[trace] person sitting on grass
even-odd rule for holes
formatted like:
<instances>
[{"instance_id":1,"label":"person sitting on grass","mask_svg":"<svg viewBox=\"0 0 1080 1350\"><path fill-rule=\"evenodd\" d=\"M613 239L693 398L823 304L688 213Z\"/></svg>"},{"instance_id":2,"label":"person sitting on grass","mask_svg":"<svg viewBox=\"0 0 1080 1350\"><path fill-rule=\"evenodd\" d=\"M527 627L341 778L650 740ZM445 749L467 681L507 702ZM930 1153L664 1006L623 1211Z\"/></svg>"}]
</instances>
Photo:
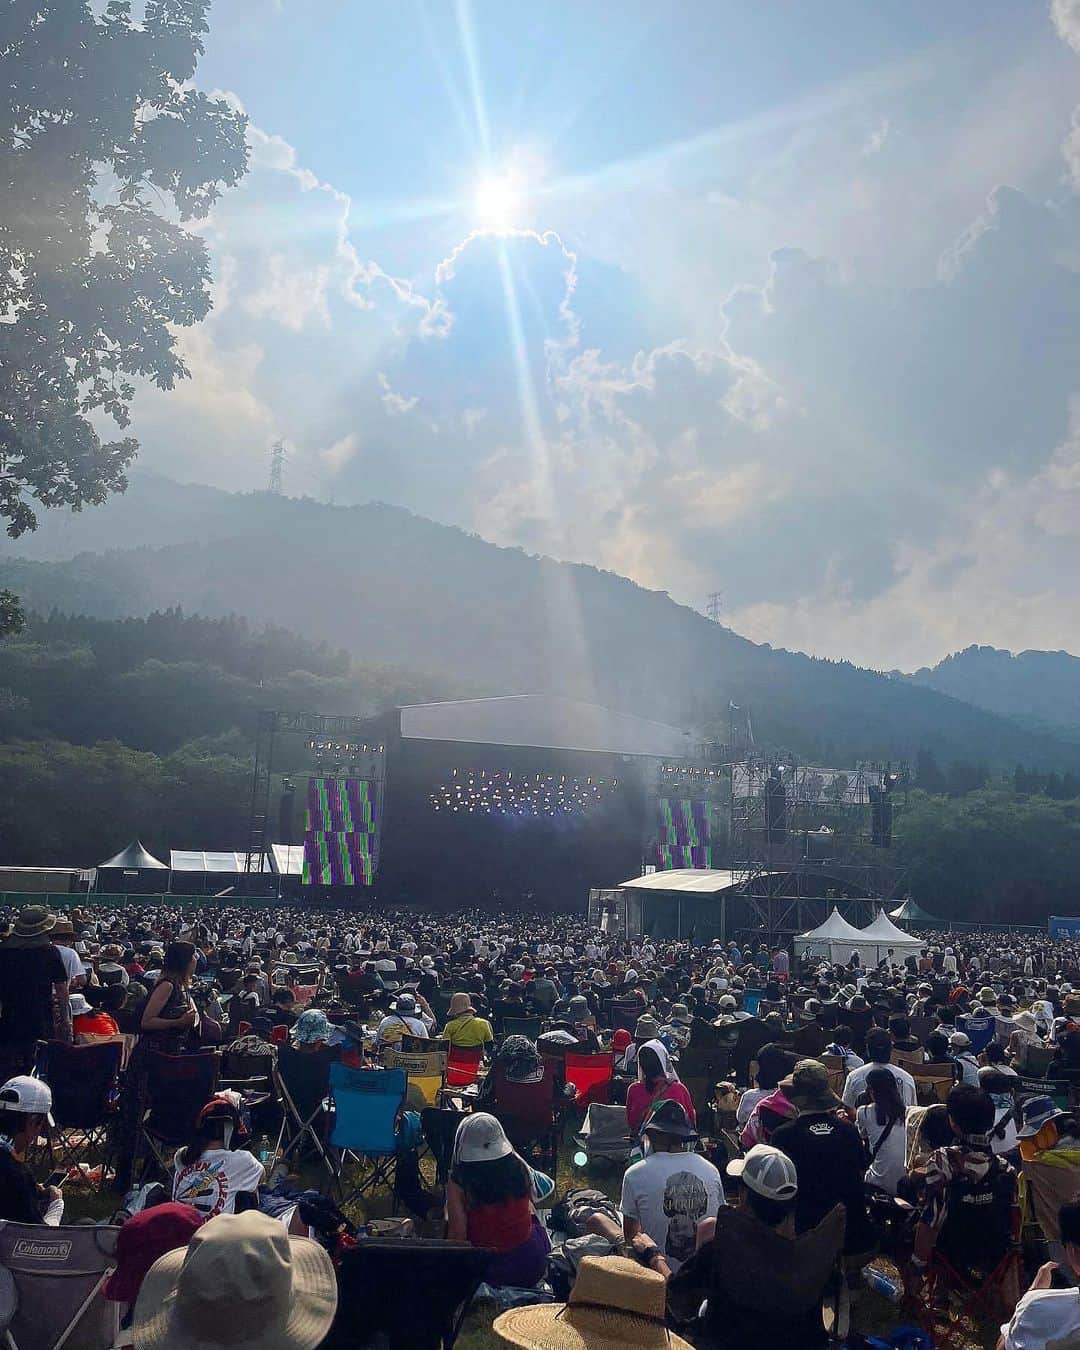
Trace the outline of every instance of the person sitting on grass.
<instances>
[{"instance_id":1,"label":"person sitting on grass","mask_svg":"<svg viewBox=\"0 0 1080 1350\"><path fill-rule=\"evenodd\" d=\"M534 1286L543 1278L550 1249L549 1237L536 1216L535 1205L550 1199L555 1183L545 1174L533 1169L515 1152L498 1120L488 1113L476 1112L464 1117L456 1133L446 1194L447 1238L492 1250L494 1255L484 1275L490 1285Z\"/></svg>"}]
</instances>

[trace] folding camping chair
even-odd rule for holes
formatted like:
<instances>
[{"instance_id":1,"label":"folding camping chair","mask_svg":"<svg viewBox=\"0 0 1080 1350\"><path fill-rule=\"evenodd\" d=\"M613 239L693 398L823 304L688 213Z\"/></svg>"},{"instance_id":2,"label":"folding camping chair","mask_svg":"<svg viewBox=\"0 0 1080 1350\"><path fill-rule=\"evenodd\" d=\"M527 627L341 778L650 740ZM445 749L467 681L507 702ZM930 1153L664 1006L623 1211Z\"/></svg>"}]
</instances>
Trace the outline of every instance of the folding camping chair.
<instances>
[{"instance_id":1,"label":"folding camping chair","mask_svg":"<svg viewBox=\"0 0 1080 1350\"><path fill-rule=\"evenodd\" d=\"M950 1063L924 1064L918 1067L918 1072L911 1071L916 1085L918 1104L923 1105L945 1102L949 1092L956 1081L954 1066Z\"/></svg>"},{"instance_id":2,"label":"folding camping chair","mask_svg":"<svg viewBox=\"0 0 1080 1350\"><path fill-rule=\"evenodd\" d=\"M608 1103L614 1071L614 1052L586 1053L568 1052L565 1057L565 1080L575 1088L575 1104L584 1109L594 1102Z\"/></svg>"},{"instance_id":3,"label":"folding camping chair","mask_svg":"<svg viewBox=\"0 0 1080 1350\"><path fill-rule=\"evenodd\" d=\"M145 1163L144 1144L167 1175L172 1170L172 1153L191 1138L199 1111L217 1091L221 1059L217 1050L185 1055L171 1055L151 1050L147 1064L147 1098L149 1106L140 1124L133 1165L135 1170L140 1160Z\"/></svg>"},{"instance_id":4,"label":"folding camping chair","mask_svg":"<svg viewBox=\"0 0 1080 1350\"><path fill-rule=\"evenodd\" d=\"M383 1055L386 1068L400 1068L405 1070L408 1076L406 1103L409 1109L420 1111L426 1107L433 1107L437 1105L439 1094L443 1086L447 1059L446 1053L435 1051L419 1053L407 1053L389 1046Z\"/></svg>"},{"instance_id":5,"label":"folding camping chair","mask_svg":"<svg viewBox=\"0 0 1080 1350\"><path fill-rule=\"evenodd\" d=\"M949 1183L948 1213L927 1264L924 1289L915 1302L925 1330L933 1336L938 1350L943 1350L963 1333L962 1318L979 1319L1013 1309L1021 1291L1022 1267L1020 1241L1021 1222L1015 1174L996 1166L984 1180L974 1184L961 1177ZM956 1313L956 1320L941 1326L934 1314L938 1309ZM994 1308L995 1298L1002 1306Z\"/></svg>"},{"instance_id":6,"label":"folding camping chair","mask_svg":"<svg viewBox=\"0 0 1080 1350\"><path fill-rule=\"evenodd\" d=\"M337 1168L322 1139L322 1127L325 1122L330 1088L330 1074L335 1065L334 1052L328 1049L310 1052L303 1052L285 1043L278 1050L275 1072L275 1089L282 1105L282 1119L277 1143L276 1156L283 1160L295 1151L301 1152L306 1142L312 1146L332 1180L336 1179Z\"/></svg>"},{"instance_id":7,"label":"folding camping chair","mask_svg":"<svg viewBox=\"0 0 1080 1350\"><path fill-rule=\"evenodd\" d=\"M740 1087L749 1085L749 1066L752 1060L756 1060L759 1050L773 1039L773 1034L763 1021L754 1016L737 1024L737 1037L730 1054L729 1072L734 1082Z\"/></svg>"},{"instance_id":8,"label":"folding camping chair","mask_svg":"<svg viewBox=\"0 0 1080 1350\"><path fill-rule=\"evenodd\" d=\"M538 1017L507 1016L502 1019L501 1030L501 1039L511 1035L522 1035L534 1042L540 1034L543 1026L542 1019Z\"/></svg>"},{"instance_id":9,"label":"folding camping chair","mask_svg":"<svg viewBox=\"0 0 1080 1350\"><path fill-rule=\"evenodd\" d=\"M460 1090L469 1086L477 1081L483 1053L481 1047L461 1047L451 1046L447 1055L446 1076L446 1088Z\"/></svg>"},{"instance_id":10,"label":"folding camping chair","mask_svg":"<svg viewBox=\"0 0 1080 1350\"><path fill-rule=\"evenodd\" d=\"M588 1165L597 1162L628 1163L632 1146L625 1106L594 1102L589 1105L581 1130L573 1137L586 1153Z\"/></svg>"},{"instance_id":11,"label":"folding camping chair","mask_svg":"<svg viewBox=\"0 0 1080 1350\"><path fill-rule=\"evenodd\" d=\"M60 1162L69 1168L77 1165L80 1152L101 1154L101 1189L106 1179L107 1132L116 1110L118 1079L124 1048L122 1038L118 1036L92 1045L78 1046L56 1041L39 1042L36 1073L49 1084L52 1092L54 1125L48 1129L49 1148L54 1158L59 1153Z\"/></svg>"},{"instance_id":12,"label":"folding camping chair","mask_svg":"<svg viewBox=\"0 0 1080 1350\"><path fill-rule=\"evenodd\" d=\"M507 1079L503 1067L496 1064L492 1070L492 1098L488 1109L502 1124L509 1140L516 1150L523 1153L536 1143L541 1146L543 1165L554 1175L558 1157L559 1123L556 1094L557 1064L549 1059L543 1061L543 1076L533 1082L513 1082Z\"/></svg>"},{"instance_id":13,"label":"folding camping chair","mask_svg":"<svg viewBox=\"0 0 1080 1350\"><path fill-rule=\"evenodd\" d=\"M338 1278L338 1307L334 1322L321 1350L358 1350L371 1344L373 1336L385 1339L389 1350L451 1350L492 1254L465 1242L410 1238L387 1240L362 1238L342 1254Z\"/></svg>"},{"instance_id":14,"label":"folding camping chair","mask_svg":"<svg viewBox=\"0 0 1080 1350\"><path fill-rule=\"evenodd\" d=\"M109 1350L118 1343L120 1304L101 1298L100 1290L115 1269L116 1227L86 1225L51 1227L0 1221L0 1267L9 1273L14 1284L16 1307L2 1335L8 1350L88 1350Z\"/></svg>"},{"instance_id":15,"label":"folding camping chair","mask_svg":"<svg viewBox=\"0 0 1080 1350\"><path fill-rule=\"evenodd\" d=\"M382 1181L392 1185L395 1176L397 1143L396 1127L399 1113L403 1107L407 1088L407 1075L404 1069L353 1069L336 1062L330 1069L330 1091L332 1100L333 1120L329 1143L338 1153L338 1165L335 1171L342 1205L363 1197ZM362 1166L365 1160L373 1165L367 1177L361 1176L347 1196L342 1181L346 1160L349 1156Z\"/></svg>"}]
</instances>

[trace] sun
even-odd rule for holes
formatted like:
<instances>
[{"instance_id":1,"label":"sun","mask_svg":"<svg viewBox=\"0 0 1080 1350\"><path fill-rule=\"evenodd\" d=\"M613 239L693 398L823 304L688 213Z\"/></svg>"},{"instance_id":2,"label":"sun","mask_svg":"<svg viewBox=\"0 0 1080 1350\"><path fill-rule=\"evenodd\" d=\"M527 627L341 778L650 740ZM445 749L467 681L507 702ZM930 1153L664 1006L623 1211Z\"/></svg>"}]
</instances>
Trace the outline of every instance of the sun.
<instances>
[{"instance_id":1,"label":"sun","mask_svg":"<svg viewBox=\"0 0 1080 1350\"><path fill-rule=\"evenodd\" d=\"M477 182L474 192L474 208L477 216L484 225L496 228L505 228L511 225L522 201L522 195L519 184L513 176L505 174L486 177Z\"/></svg>"}]
</instances>

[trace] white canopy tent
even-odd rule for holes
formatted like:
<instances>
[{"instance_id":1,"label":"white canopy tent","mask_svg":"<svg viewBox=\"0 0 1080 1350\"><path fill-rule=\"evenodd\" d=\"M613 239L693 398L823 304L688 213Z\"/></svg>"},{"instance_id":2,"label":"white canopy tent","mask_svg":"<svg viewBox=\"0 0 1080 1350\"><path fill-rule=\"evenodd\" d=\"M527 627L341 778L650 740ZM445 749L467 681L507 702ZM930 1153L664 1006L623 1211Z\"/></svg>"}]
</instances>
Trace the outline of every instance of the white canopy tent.
<instances>
[{"instance_id":1,"label":"white canopy tent","mask_svg":"<svg viewBox=\"0 0 1080 1350\"><path fill-rule=\"evenodd\" d=\"M867 941L863 932L857 929L841 916L838 910L834 907L827 919L817 928L795 938L796 956L826 959L834 964L847 964L854 952L858 951L861 964L877 963L877 943L872 939Z\"/></svg>"},{"instance_id":2,"label":"white canopy tent","mask_svg":"<svg viewBox=\"0 0 1080 1350\"><path fill-rule=\"evenodd\" d=\"M868 927L861 931L861 937L864 942L870 940L877 944L877 954L874 959L875 964L887 956L889 950L893 950L895 962L900 963L909 955L921 953L925 947L924 942L906 933L894 924L884 909L881 909L876 918Z\"/></svg>"}]
</instances>

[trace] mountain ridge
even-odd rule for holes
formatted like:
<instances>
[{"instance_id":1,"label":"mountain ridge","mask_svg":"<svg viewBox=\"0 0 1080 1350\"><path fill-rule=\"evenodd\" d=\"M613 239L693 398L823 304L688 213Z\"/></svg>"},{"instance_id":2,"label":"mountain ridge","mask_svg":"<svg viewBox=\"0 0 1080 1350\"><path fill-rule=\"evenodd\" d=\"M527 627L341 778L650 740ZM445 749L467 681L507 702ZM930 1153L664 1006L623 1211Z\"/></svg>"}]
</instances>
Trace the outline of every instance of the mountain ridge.
<instances>
[{"instance_id":1,"label":"mountain ridge","mask_svg":"<svg viewBox=\"0 0 1080 1350\"><path fill-rule=\"evenodd\" d=\"M437 673L490 693L553 692L724 735L730 702L750 711L760 740L829 763L865 758L913 759L920 749L931 748L941 761L963 759L1009 770L1017 762L1052 770L1080 769L1080 747L919 682L754 643L673 600L613 572L529 554L385 504L339 506L261 493L232 494L138 474L131 493L55 528L45 516L30 558L12 541L0 550L0 584L20 592L27 607L112 618L178 607L211 618L231 614L291 628L305 637L347 648L357 659ZM54 554L82 540L100 545L60 560Z\"/></svg>"}]
</instances>

